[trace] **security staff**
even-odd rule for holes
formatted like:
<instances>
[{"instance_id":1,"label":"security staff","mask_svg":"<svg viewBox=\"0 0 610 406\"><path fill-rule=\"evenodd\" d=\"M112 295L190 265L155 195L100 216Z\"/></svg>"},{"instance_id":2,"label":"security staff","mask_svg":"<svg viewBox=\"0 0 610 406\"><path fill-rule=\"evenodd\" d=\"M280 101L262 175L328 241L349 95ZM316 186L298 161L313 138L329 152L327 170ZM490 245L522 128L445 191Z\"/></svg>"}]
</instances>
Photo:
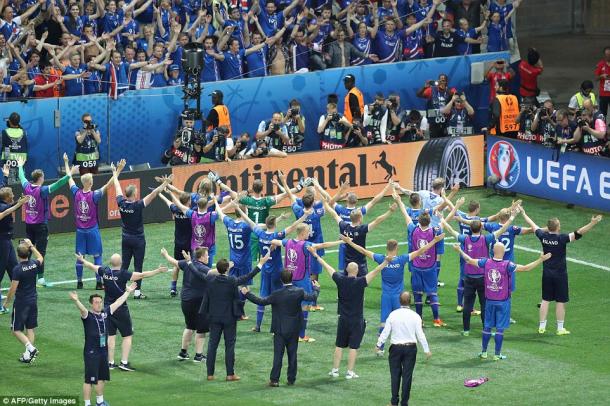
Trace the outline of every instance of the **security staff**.
<instances>
[{"instance_id":1,"label":"security staff","mask_svg":"<svg viewBox=\"0 0 610 406\"><path fill-rule=\"evenodd\" d=\"M79 166L79 171L81 175L88 173L97 174L100 155L99 150L99 145L101 142L101 136L97 126L93 123L91 115L88 112L82 115L83 128L77 131L75 135L76 143L76 150L74 158L74 164Z\"/></svg>"},{"instance_id":2,"label":"security staff","mask_svg":"<svg viewBox=\"0 0 610 406\"><path fill-rule=\"evenodd\" d=\"M11 170L9 176L9 181L16 181L17 177L17 161L20 159L27 162L28 146L27 135L25 131L20 125L20 115L15 112L11 113L7 122L7 128L1 132L1 148L0 155L2 164L7 163L10 165Z\"/></svg>"},{"instance_id":3,"label":"security staff","mask_svg":"<svg viewBox=\"0 0 610 406\"><path fill-rule=\"evenodd\" d=\"M594 87L593 82L589 80L586 80L581 83L580 90L575 94L571 98L568 105L569 110L571 115L574 115L577 111L585 108L584 104L585 100L590 100L593 106L598 106L597 102L596 97L593 91Z\"/></svg>"},{"instance_id":4,"label":"security staff","mask_svg":"<svg viewBox=\"0 0 610 406\"><path fill-rule=\"evenodd\" d=\"M207 132L209 132L216 128L220 126L226 126L229 130L229 135L232 135L231 123L229 111L226 105L223 104L223 92L219 90L214 90L210 95L212 98L212 102L213 106L208 115L206 119L207 128Z\"/></svg>"},{"instance_id":5,"label":"security staff","mask_svg":"<svg viewBox=\"0 0 610 406\"><path fill-rule=\"evenodd\" d=\"M362 92L355 86L355 75L349 74L344 77L344 85L348 92L345 97L344 102L344 115L348 122L351 124L355 118L359 118L362 120L364 112L364 100Z\"/></svg>"},{"instance_id":6,"label":"security staff","mask_svg":"<svg viewBox=\"0 0 610 406\"><path fill-rule=\"evenodd\" d=\"M508 81L504 80L499 80L496 84L496 96L490 107L490 113L491 117L490 126L490 133L495 135L516 138L520 127L520 109L517 97L509 93L510 86Z\"/></svg>"},{"instance_id":7,"label":"security staff","mask_svg":"<svg viewBox=\"0 0 610 406\"><path fill-rule=\"evenodd\" d=\"M416 96L427 99L426 108L427 118L429 125L431 139L445 136L447 123L445 117L441 111L445 105L456 92L454 88L448 89L448 76L445 74L440 74L437 81L433 82L428 80L422 88L418 90Z\"/></svg>"}]
</instances>

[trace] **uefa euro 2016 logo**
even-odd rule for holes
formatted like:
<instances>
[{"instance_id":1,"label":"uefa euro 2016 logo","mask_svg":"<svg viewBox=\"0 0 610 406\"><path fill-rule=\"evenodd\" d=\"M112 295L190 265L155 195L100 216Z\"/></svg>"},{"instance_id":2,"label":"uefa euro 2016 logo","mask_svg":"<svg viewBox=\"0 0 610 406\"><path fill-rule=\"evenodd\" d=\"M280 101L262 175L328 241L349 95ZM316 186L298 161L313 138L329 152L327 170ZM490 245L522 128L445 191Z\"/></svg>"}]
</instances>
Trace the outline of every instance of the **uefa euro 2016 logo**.
<instances>
[{"instance_id":1,"label":"uefa euro 2016 logo","mask_svg":"<svg viewBox=\"0 0 610 406\"><path fill-rule=\"evenodd\" d=\"M502 188L509 188L515 185L519 177L520 171L520 162L517 152L511 144L505 141L497 141L490 149L488 155L488 169L491 175L497 177L497 185Z\"/></svg>"},{"instance_id":2,"label":"uefa euro 2016 logo","mask_svg":"<svg viewBox=\"0 0 610 406\"><path fill-rule=\"evenodd\" d=\"M206 233L206 230L204 226L202 225L196 225L195 229L194 230L195 236L200 239L205 237Z\"/></svg>"}]
</instances>

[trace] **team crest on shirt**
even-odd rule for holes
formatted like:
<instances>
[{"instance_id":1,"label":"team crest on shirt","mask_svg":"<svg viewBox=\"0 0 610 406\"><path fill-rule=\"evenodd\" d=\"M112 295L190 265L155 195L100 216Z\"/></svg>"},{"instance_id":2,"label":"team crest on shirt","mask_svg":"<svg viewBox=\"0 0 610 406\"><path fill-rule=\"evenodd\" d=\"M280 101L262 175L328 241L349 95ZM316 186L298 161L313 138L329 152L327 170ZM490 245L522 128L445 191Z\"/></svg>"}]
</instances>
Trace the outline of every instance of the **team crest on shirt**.
<instances>
[{"instance_id":1,"label":"team crest on shirt","mask_svg":"<svg viewBox=\"0 0 610 406\"><path fill-rule=\"evenodd\" d=\"M501 273L497 270L496 269L492 269L488 276L489 281L490 279L491 285L487 287L493 292L497 292L501 290L500 286L499 288L499 284L501 281L502 277Z\"/></svg>"},{"instance_id":2,"label":"team crest on shirt","mask_svg":"<svg viewBox=\"0 0 610 406\"><path fill-rule=\"evenodd\" d=\"M196 237L201 238L205 237L206 233L206 230L204 226L202 225L197 225L194 230Z\"/></svg>"},{"instance_id":3,"label":"team crest on shirt","mask_svg":"<svg viewBox=\"0 0 610 406\"><path fill-rule=\"evenodd\" d=\"M294 263L297 261L297 254L296 250L292 249L289 249L286 255L289 262Z\"/></svg>"},{"instance_id":4,"label":"team crest on shirt","mask_svg":"<svg viewBox=\"0 0 610 406\"><path fill-rule=\"evenodd\" d=\"M417 242L418 249L422 248L428 244L428 241L424 239L419 239ZM428 257L427 253L425 251L423 254L418 257L424 259Z\"/></svg>"},{"instance_id":5,"label":"team crest on shirt","mask_svg":"<svg viewBox=\"0 0 610 406\"><path fill-rule=\"evenodd\" d=\"M90 210L88 202L84 200L81 200L79 203L79 211L84 214L88 214L89 210Z\"/></svg>"},{"instance_id":6,"label":"team crest on shirt","mask_svg":"<svg viewBox=\"0 0 610 406\"><path fill-rule=\"evenodd\" d=\"M35 197L34 196L30 196L30 198L28 202L28 205L30 209L35 209L36 207L37 202Z\"/></svg>"}]
</instances>

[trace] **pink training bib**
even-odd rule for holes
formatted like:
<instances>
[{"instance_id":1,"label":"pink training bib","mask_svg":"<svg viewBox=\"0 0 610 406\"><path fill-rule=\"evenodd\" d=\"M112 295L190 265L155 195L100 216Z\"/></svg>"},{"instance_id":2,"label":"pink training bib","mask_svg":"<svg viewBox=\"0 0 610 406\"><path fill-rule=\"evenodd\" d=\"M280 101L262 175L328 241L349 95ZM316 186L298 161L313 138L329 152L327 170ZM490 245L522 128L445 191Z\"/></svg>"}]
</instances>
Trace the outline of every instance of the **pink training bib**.
<instances>
[{"instance_id":1,"label":"pink training bib","mask_svg":"<svg viewBox=\"0 0 610 406\"><path fill-rule=\"evenodd\" d=\"M475 387L479 386L483 384L489 380L490 379L485 377L485 378L481 377L483 378L471 379L466 379L464 382L464 386L469 387Z\"/></svg>"}]
</instances>

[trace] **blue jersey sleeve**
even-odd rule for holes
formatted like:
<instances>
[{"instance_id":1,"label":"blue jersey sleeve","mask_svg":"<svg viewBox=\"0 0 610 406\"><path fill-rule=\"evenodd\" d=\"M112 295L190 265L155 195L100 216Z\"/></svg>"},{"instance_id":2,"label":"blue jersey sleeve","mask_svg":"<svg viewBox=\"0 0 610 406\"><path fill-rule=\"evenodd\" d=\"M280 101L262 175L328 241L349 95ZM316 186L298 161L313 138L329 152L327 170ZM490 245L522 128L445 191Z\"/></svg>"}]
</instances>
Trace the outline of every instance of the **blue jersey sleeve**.
<instances>
[{"instance_id":1,"label":"blue jersey sleeve","mask_svg":"<svg viewBox=\"0 0 610 406\"><path fill-rule=\"evenodd\" d=\"M41 196L44 198L46 198L50 195L49 186L47 185L41 187Z\"/></svg>"},{"instance_id":2,"label":"blue jersey sleeve","mask_svg":"<svg viewBox=\"0 0 610 406\"><path fill-rule=\"evenodd\" d=\"M211 214L210 219L211 223L215 223L218 219L218 213L215 211L214 210Z\"/></svg>"},{"instance_id":3,"label":"blue jersey sleeve","mask_svg":"<svg viewBox=\"0 0 610 406\"><path fill-rule=\"evenodd\" d=\"M409 263L409 255L402 254L397 257L399 262L400 262L403 267Z\"/></svg>"},{"instance_id":4,"label":"blue jersey sleeve","mask_svg":"<svg viewBox=\"0 0 610 406\"><path fill-rule=\"evenodd\" d=\"M384 261L385 257L384 255L380 254L374 254L373 256L373 260L378 264L380 264Z\"/></svg>"},{"instance_id":5,"label":"blue jersey sleeve","mask_svg":"<svg viewBox=\"0 0 610 406\"><path fill-rule=\"evenodd\" d=\"M304 212L303 207L298 204L298 202L296 202L292 204L292 207L291 207L294 214L297 218L300 218L303 214Z\"/></svg>"},{"instance_id":6,"label":"blue jersey sleeve","mask_svg":"<svg viewBox=\"0 0 610 406\"><path fill-rule=\"evenodd\" d=\"M95 204L99 203L99 202L103 196L103 193L101 189L97 189L99 190L95 190L93 194L93 200Z\"/></svg>"},{"instance_id":7,"label":"blue jersey sleeve","mask_svg":"<svg viewBox=\"0 0 610 406\"><path fill-rule=\"evenodd\" d=\"M289 240L287 239L283 239L282 242L282 246L284 246L284 248Z\"/></svg>"},{"instance_id":8,"label":"blue jersey sleeve","mask_svg":"<svg viewBox=\"0 0 610 406\"><path fill-rule=\"evenodd\" d=\"M442 239L435 244L436 253L439 254L444 254L444 239ZM434 236L442 234L442 230L438 227L434 227Z\"/></svg>"},{"instance_id":9,"label":"blue jersey sleeve","mask_svg":"<svg viewBox=\"0 0 610 406\"><path fill-rule=\"evenodd\" d=\"M225 216L223 220L223 224L227 227L230 227L234 225L234 223L231 217L227 216Z\"/></svg>"},{"instance_id":10,"label":"blue jersey sleeve","mask_svg":"<svg viewBox=\"0 0 610 406\"><path fill-rule=\"evenodd\" d=\"M499 224L494 222L486 222L483 226L486 231L491 233L499 229Z\"/></svg>"},{"instance_id":11,"label":"blue jersey sleeve","mask_svg":"<svg viewBox=\"0 0 610 406\"><path fill-rule=\"evenodd\" d=\"M517 265L515 263L511 262L510 261L507 267L507 270L508 272L513 273L516 271Z\"/></svg>"},{"instance_id":12,"label":"blue jersey sleeve","mask_svg":"<svg viewBox=\"0 0 610 406\"><path fill-rule=\"evenodd\" d=\"M363 216L366 215L367 211L366 207L364 206L363 206L360 208L361 212L361 213Z\"/></svg>"},{"instance_id":13,"label":"blue jersey sleeve","mask_svg":"<svg viewBox=\"0 0 610 406\"><path fill-rule=\"evenodd\" d=\"M265 231L261 228L257 226L258 227L255 227L253 231L255 235L260 238L265 234Z\"/></svg>"},{"instance_id":14,"label":"blue jersey sleeve","mask_svg":"<svg viewBox=\"0 0 610 406\"><path fill-rule=\"evenodd\" d=\"M171 204L169 207L170 211L174 214L178 215L183 214L181 210L174 204Z\"/></svg>"},{"instance_id":15,"label":"blue jersey sleeve","mask_svg":"<svg viewBox=\"0 0 610 406\"><path fill-rule=\"evenodd\" d=\"M195 213L195 211L191 209L188 209L185 214L186 217L188 218L192 218Z\"/></svg>"},{"instance_id":16,"label":"blue jersey sleeve","mask_svg":"<svg viewBox=\"0 0 610 406\"><path fill-rule=\"evenodd\" d=\"M495 236L492 234L486 234L485 237L486 245L488 246L496 241Z\"/></svg>"},{"instance_id":17,"label":"blue jersey sleeve","mask_svg":"<svg viewBox=\"0 0 610 406\"><path fill-rule=\"evenodd\" d=\"M70 188L70 190L73 196L77 195L76 194L79 190L79 189L76 185L72 185Z\"/></svg>"},{"instance_id":18,"label":"blue jersey sleeve","mask_svg":"<svg viewBox=\"0 0 610 406\"><path fill-rule=\"evenodd\" d=\"M463 234L459 234L461 235L458 235L457 240L459 243L464 244L466 237L467 236Z\"/></svg>"},{"instance_id":19,"label":"blue jersey sleeve","mask_svg":"<svg viewBox=\"0 0 610 406\"><path fill-rule=\"evenodd\" d=\"M512 234L515 235L520 235L522 231L522 227L516 226L512 225L514 226L510 226L509 230L511 230Z\"/></svg>"},{"instance_id":20,"label":"blue jersey sleeve","mask_svg":"<svg viewBox=\"0 0 610 406\"><path fill-rule=\"evenodd\" d=\"M275 233L277 239L284 239L286 235L285 229L281 231Z\"/></svg>"},{"instance_id":21,"label":"blue jersey sleeve","mask_svg":"<svg viewBox=\"0 0 610 406\"><path fill-rule=\"evenodd\" d=\"M417 226L413 222L409 224L408 224L407 228L409 236L410 236L413 231Z\"/></svg>"},{"instance_id":22,"label":"blue jersey sleeve","mask_svg":"<svg viewBox=\"0 0 610 406\"><path fill-rule=\"evenodd\" d=\"M484 268L486 263L488 259L486 258L482 258L478 260L477 266L480 268Z\"/></svg>"}]
</instances>

